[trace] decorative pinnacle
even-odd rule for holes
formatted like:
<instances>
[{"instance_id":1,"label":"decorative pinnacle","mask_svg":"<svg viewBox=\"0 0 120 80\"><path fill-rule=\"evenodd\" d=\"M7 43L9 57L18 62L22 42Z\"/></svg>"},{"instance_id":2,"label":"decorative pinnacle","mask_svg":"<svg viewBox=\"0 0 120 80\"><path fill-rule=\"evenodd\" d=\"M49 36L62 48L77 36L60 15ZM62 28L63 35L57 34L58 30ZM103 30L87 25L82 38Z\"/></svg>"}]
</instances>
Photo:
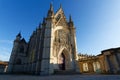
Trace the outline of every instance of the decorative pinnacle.
<instances>
[{"instance_id":1,"label":"decorative pinnacle","mask_svg":"<svg viewBox=\"0 0 120 80\"><path fill-rule=\"evenodd\" d=\"M72 20L71 16L71 14L69 17L69 22L70 26L72 26L73 28L74 24Z\"/></svg>"},{"instance_id":2,"label":"decorative pinnacle","mask_svg":"<svg viewBox=\"0 0 120 80\"><path fill-rule=\"evenodd\" d=\"M70 14L69 18L69 22L72 22L72 18Z\"/></svg>"},{"instance_id":3,"label":"decorative pinnacle","mask_svg":"<svg viewBox=\"0 0 120 80\"><path fill-rule=\"evenodd\" d=\"M21 37L21 31L20 31L17 36L17 37Z\"/></svg>"},{"instance_id":4,"label":"decorative pinnacle","mask_svg":"<svg viewBox=\"0 0 120 80\"><path fill-rule=\"evenodd\" d=\"M46 23L45 16L43 19L43 23L41 24L45 24Z\"/></svg>"},{"instance_id":5,"label":"decorative pinnacle","mask_svg":"<svg viewBox=\"0 0 120 80\"><path fill-rule=\"evenodd\" d=\"M41 22L40 21L39 26L41 26Z\"/></svg>"},{"instance_id":6,"label":"decorative pinnacle","mask_svg":"<svg viewBox=\"0 0 120 80\"><path fill-rule=\"evenodd\" d=\"M60 4L60 8L62 8L62 4Z\"/></svg>"},{"instance_id":7,"label":"decorative pinnacle","mask_svg":"<svg viewBox=\"0 0 120 80\"><path fill-rule=\"evenodd\" d=\"M53 11L53 6L51 2L50 5L50 11Z\"/></svg>"},{"instance_id":8,"label":"decorative pinnacle","mask_svg":"<svg viewBox=\"0 0 120 80\"><path fill-rule=\"evenodd\" d=\"M54 12L53 7L51 2L50 5L50 9L48 11L47 17L50 17L54 15Z\"/></svg>"},{"instance_id":9,"label":"decorative pinnacle","mask_svg":"<svg viewBox=\"0 0 120 80\"><path fill-rule=\"evenodd\" d=\"M19 32L16 36L16 40L20 40L22 36L21 37L21 32Z\"/></svg>"}]
</instances>

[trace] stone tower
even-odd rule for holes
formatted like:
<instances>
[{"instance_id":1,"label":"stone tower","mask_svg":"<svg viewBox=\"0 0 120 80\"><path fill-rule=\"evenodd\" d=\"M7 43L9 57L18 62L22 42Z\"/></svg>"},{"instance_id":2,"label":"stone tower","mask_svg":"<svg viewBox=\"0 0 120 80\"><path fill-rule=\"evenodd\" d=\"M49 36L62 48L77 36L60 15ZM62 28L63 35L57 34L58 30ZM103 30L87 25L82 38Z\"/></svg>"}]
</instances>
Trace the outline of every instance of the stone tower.
<instances>
[{"instance_id":1,"label":"stone tower","mask_svg":"<svg viewBox=\"0 0 120 80\"><path fill-rule=\"evenodd\" d=\"M21 39L21 33L19 33L16 37L16 39L14 41L13 47L10 58L9 63L8 72L12 73L14 72L17 73L15 72L19 73L17 72L23 72L24 66L23 64L26 63L26 54L27 48L27 44L24 38Z\"/></svg>"},{"instance_id":2,"label":"stone tower","mask_svg":"<svg viewBox=\"0 0 120 80\"><path fill-rule=\"evenodd\" d=\"M8 72L20 72L36 74L45 75L52 74L56 71L76 71L76 39L74 23L73 22L71 16L70 16L68 21L67 21L63 10L61 6L60 7L59 9L55 14L54 11L52 4L50 4L50 9L48 10L47 17L44 18L42 24L40 24L38 28L34 31L33 32L28 43L25 42L25 40L21 40L21 39L20 35L19 38L17 42L16 43L17 37L15 41L14 40L14 45L13 50L11 54L9 68L8 67ZM20 47L16 47L16 46L24 45L23 50L24 48L24 52L22 53L26 56L21 56L17 57L15 56L17 55L21 55L21 53L17 52L17 49L20 49ZM22 64L17 65L14 58L19 59L20 59L21 63ZM16 71L17 68L24 69L20 71ZM17 54L16 55L12 55L15 54ZM23 63L21 62L24 61ZM21 43L22 42L24 43Z\"/></svg>"}]
</instances>

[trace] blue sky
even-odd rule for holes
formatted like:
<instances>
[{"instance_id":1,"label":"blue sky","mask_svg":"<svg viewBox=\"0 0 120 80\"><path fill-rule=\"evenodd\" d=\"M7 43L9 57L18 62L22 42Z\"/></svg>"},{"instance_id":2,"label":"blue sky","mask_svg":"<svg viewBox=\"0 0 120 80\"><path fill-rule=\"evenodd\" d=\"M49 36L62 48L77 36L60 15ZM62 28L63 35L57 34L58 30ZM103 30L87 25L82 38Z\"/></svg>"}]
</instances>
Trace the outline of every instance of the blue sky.
<instances>
[{"instance_id":1,"label":"blue sky","mask_svg":"<svg viewBox=\"0 0 120 80\"><path fill-rule=\"evenodd\" d=\"M87 53L96 55L101 53L101 51L106 49L120 47L120 35L119 37L120 31L120 0L0 0L0 60L5 60L5 61L9 60L14 40L19 31L21 31L23 37L28 41L30 36L42 20L47 14L47 10L48 12L50 2L53 1L54 11L56 12L59 8L60 3L61 3L65 14L67 19L71 13L76 29L77 43L77 52L85 54Z\"/></svg>"}]
</instances>

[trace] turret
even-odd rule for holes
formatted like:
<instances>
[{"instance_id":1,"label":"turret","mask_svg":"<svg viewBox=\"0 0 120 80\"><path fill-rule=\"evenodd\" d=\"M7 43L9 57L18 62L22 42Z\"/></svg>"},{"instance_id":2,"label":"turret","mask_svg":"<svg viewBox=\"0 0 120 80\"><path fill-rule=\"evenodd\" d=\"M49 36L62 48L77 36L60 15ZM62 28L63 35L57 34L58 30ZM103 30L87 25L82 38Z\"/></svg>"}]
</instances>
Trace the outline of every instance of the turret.
<instances>
[{"instance_id":1,"label":"turret","mask_svg":"<svg viewBox=\"0 0 120 80\"><path fill-rule=\"evenodd\" d=\"M19 43L21 40L21 33L20 32L16 35L16 39L14 40L14 44L12 50L9 62L7 72L11 72L9 73L13 72L14 65L16 62L15 58L16 60L16 56L18 52Z\"/></svg>"},{"instance_id":2,"label":"turret","mask_svg":"<svg viewBox=\"0 0 120 80\"><path fill-rule=\"evenodd\" d=\"M20 31L17 35L15 40L14 41L13 51L12 54L13 52L16 53L18 47L20 42L21 42L21 38L22 38Z\"/></svg>"}]
</instances>

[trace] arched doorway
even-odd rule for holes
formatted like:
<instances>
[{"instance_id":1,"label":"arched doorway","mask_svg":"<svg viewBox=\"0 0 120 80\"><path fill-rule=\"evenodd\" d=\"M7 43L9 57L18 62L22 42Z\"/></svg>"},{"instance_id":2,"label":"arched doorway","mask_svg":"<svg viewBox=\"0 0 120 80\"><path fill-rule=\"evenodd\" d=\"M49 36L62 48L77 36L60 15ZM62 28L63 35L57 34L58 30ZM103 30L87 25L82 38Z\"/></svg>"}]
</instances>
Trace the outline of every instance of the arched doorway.
<instances>
[{"instance_id":1,"label":"arched doorway","mask_svg":"<svg viewBox=\"0 0 120 80\"><path fill-rule=\"evenodd\" d=\"M65 70L65 55L63 53L60 55L59 62L59 69L61 70Z\"/></svg>"},{"instance_id":2,"label":"arched doorway","mask_svg":"<svg viewBox=\"0 0 120 80\"><path fill-rule=\"evenodd\" d=\"M71 64L71 60L70 55L67 49L63 48L64 49L61 49L58 55L58 69L61 70L67 70L71 68L72 67Z\"/></svg>"}]
</instances>

